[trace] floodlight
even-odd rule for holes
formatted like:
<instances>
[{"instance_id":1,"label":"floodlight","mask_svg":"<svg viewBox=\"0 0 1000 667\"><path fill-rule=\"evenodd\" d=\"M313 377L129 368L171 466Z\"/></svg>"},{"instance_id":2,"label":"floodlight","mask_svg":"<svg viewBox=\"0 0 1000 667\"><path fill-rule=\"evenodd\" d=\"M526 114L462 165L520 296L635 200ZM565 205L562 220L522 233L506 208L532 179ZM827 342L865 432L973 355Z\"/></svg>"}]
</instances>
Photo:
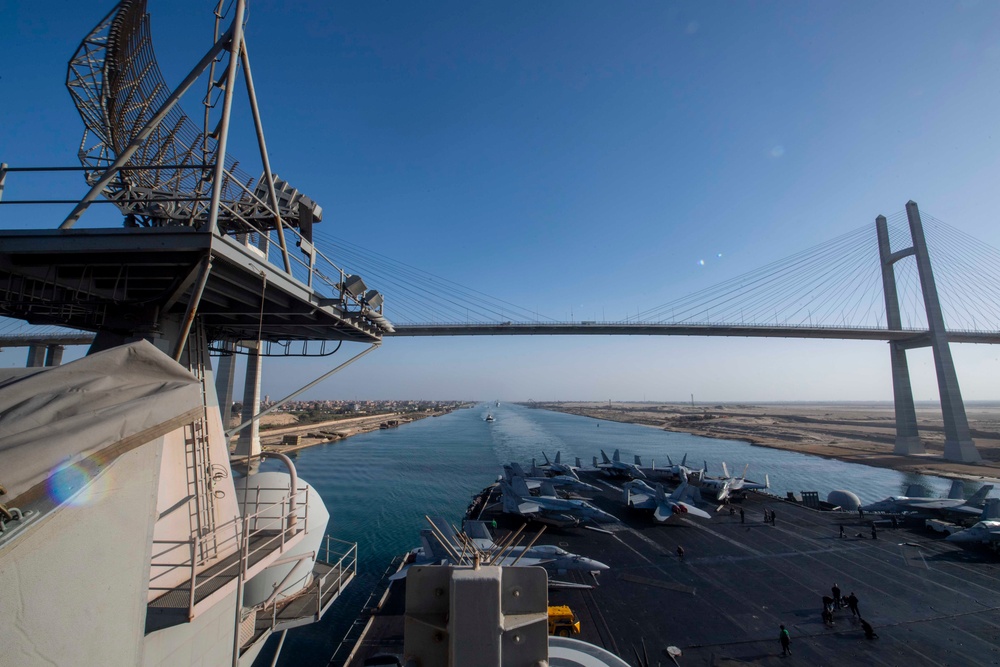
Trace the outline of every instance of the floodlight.
<instances>
[{"instance_id":1,"label":"floodlight","mask_svg":"<svg viewBox=\"0 0 1000 667\"><path fill-rule=\"evenodd\" d=\"M342 289L353 297L357 298L365 292L367 288L362 278L356 275L348 275L343 282Z\"/></svg>"},{"instance_id":2,"label":"floodlight","mask_svg":"<svg viewBox=\"0 0 1000 667\"><path fill-rule=\"evenodd\" d=\"M384 300L382 295L376 290L372 289L367 291L364 296L364 302L369 306L374 309L380 308Z\"/></svg>"}]
</instances>

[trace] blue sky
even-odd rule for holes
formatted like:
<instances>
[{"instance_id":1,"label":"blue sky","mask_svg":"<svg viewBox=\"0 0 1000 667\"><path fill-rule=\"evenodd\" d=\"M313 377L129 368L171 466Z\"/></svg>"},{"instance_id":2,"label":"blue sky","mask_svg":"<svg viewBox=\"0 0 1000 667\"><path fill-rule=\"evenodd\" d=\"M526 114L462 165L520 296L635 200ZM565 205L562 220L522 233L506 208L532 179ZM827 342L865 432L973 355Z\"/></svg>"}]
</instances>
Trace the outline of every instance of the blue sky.
<instances>
[{"instance_id":1,"label":"blue sky","mask_svg":"<svg viewBox=\"0 0 1000 667\"><path fill-rule=\"evenodd\" d=\"M559 2L553 3L251 2L246 34L274 169L325 207L321 230L556 319L618 319L750 270L897 211L912 197L924 210L996 247L1000 241L992 200L1000 177L1000 5L995 2ZM767 340L631 338L396 339L310 394L329 397L676 400L755 400L892 399L885 344ZM54 3L51 9L0 0L0 101L0 160L16 165L73 165L82 127L64 86L66 60L111 3ZM208 46L213 2L150 2L154 41L167 81L176 84ZM989 346L954 346L965 397L996 400L997 352ZM264 390L280 396L318 368L316 362L267 362ZM8 186L7 198L27 198L42 192L79 197L83 185L73 176ZM0 227L55 227L59 208L33 211L3 206ZM914 350L909 357L918 399L936 397L930 353ZM231 153L253 164L252 128L245 105L239 105ZM4 365L22 365L23 350L0 355ZM81 225L100 225L101 215L87 216Z\"/></svg>"}]
</instances>

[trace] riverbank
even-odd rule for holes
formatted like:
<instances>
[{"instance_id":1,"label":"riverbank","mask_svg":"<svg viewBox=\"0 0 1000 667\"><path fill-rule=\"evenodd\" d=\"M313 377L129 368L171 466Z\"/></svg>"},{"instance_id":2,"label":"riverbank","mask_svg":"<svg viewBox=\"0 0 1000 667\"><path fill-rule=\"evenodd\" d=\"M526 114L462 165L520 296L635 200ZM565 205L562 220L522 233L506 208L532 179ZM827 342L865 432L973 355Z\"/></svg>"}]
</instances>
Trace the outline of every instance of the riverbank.
<instances>
[{"instance_id":1,"label":"riverbank","mask_svg":"<svg viewBox=\"0 0 1000 667\"><path fill-rule=\"evenodd\" d=\"M287 453L322 444L334 442L356 435L378 430L385 424L395 423L391 428L396 428L429 417L436 417L447 414L461 406L428 412L387 413L304 424L294 423L294 416L286 414L267 415L262 418L263 425L275 425L260 432L261 447L263 452L272 452ZM297 436L296 444L284 444L286 436ZM235 437L230 447L235 446Z\"/></svg>"},{"instance_id":2,"label":"riverbank","mask_svg":"<svg viewBox=\"0 0 1000 667\"><path fill-rule=\"evenodd\" d=\"M754 445L799 452L828 458L909 472L980 481L1000 479L1000 404L971 404L966 406L972 436L985 462L976 465L949 462L942 459L944 440L940 410L935 406L917 407L917 416L922 441L927 451L927 455L906 457L894 455L895 422L893 406L888 403L719 404L710 406L693 406L682 404L560 402L556 403L534 403L535 407L604 420L638 424L707 437L746 441Z\"/></svg>"}]
</instances>

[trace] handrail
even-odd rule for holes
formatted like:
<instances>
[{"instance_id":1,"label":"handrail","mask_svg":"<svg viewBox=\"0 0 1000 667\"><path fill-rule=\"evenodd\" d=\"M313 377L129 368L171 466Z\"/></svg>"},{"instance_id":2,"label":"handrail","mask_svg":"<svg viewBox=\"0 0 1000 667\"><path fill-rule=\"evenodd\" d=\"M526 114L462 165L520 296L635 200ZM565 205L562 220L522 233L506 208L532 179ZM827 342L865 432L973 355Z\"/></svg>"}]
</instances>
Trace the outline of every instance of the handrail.
<instances>
[{"instance_id":1,"label":"handrail","mask_svg":"<svg viewBox=\"0 0 1000 667\"><path fill-rule=\"evenodd\" d=\"M360 310L349 313L363 316L367 306L362 295L354 295L343 289L346 272L302 234L300 229L281 222L283 235L291 235L290 245L298 245L302 254L291 252L287 246L280 257L272 258L268 250L272 244L278 247L280 239L271 237L278 235L278 229L256 224L254 220L241 214L237 208L222 200L219 205L243 225L243 229L227 227L214 233L236 239L242 235L258 234L267 240L262 260L313 289L321 299L331 295L345 308L351 303ZM72 171L95 171L93 166L67 167L12 167L4 163L0 168L0 205L31 204L79 204L79 199L60 199L4 200L2 196L7 185L6 176L13 173L52 173ZM179 170L202 171L215 165L194 164L146 165L125 165L107 167L108 172ZM230 167L225 167L224 172L231 177L228 182L237 190L242 190L246 200L274 214L272 206L230 173ZM148 201L165 202L192 202L209 201L209 197L171 195L166 193L158 193ZM116 199L90 201L91 204L121 204ZM382 316L382 306L373 311ZM285 258L290 262L286 267L284 263Z\"/></svg>"},{"instance_id":2,"label":"handrail","mask_svg":"<svg viewBox=\"0 0 1000 667\"><path fill-rule=\"evenodd\" d=\"M154 544L171 545L157 554L161 556L187 545L189 554L184 562L155 562L155 554L151 567L165 570L151 577L150 583L179 568L189 568L188 581L188 615L191 620L194 616L198 589L221 576L235 576L239 570L246 571L258 554L272 552L280 554L285 552L287 541L295 535L308 530L309 487L298 488L292 491L284 487L257 487L257 498L250 504L253 511L244 516L239 516L219 525L207 536L195 534L186 540L166 539L153 541ZM199 559L200 545L204 540L214 540L221 553L237 554L237 559L207 576L199 576L199 565L206 562ZM285 491L283 495L274 502L260 503L260 491ZM148 591L166 591L175 590L176 586L172 587L149 585ZM254 537L273 532L270 536L251 546ZM229 551L225 546L236 543L237 550ZM222 538L223 534L228 533L230 525L234 528L232 535ZM203 569L209 569L221 561L217 560ZM269 516L276 508L281 508L276 516Z\"/></svg>"}]
</instances>

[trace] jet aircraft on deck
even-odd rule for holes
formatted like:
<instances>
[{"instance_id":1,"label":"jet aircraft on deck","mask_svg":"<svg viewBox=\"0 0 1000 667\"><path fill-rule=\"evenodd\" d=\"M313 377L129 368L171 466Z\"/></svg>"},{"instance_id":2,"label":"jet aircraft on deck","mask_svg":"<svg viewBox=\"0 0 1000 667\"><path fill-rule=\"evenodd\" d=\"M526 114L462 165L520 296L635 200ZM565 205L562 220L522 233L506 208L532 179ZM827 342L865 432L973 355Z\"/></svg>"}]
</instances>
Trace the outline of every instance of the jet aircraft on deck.
<instances>
[{"instance_id":1,"label":"jet aircraft on deck","mask_svg":"<svg viewBox=\"0 0 1000 667\"><path fill-rule=\"evenodd\" d=\"M632 509L651 509L655 520L660 523L667 522L672 516L689 515L711 519L711 515L695 505L695 496L700 496L698 490L684 482L672 493L667 497L662 485L658 483L653 488L641 480L631 480L623 486L623 502Z\"/></svg>"}]
</instances>

